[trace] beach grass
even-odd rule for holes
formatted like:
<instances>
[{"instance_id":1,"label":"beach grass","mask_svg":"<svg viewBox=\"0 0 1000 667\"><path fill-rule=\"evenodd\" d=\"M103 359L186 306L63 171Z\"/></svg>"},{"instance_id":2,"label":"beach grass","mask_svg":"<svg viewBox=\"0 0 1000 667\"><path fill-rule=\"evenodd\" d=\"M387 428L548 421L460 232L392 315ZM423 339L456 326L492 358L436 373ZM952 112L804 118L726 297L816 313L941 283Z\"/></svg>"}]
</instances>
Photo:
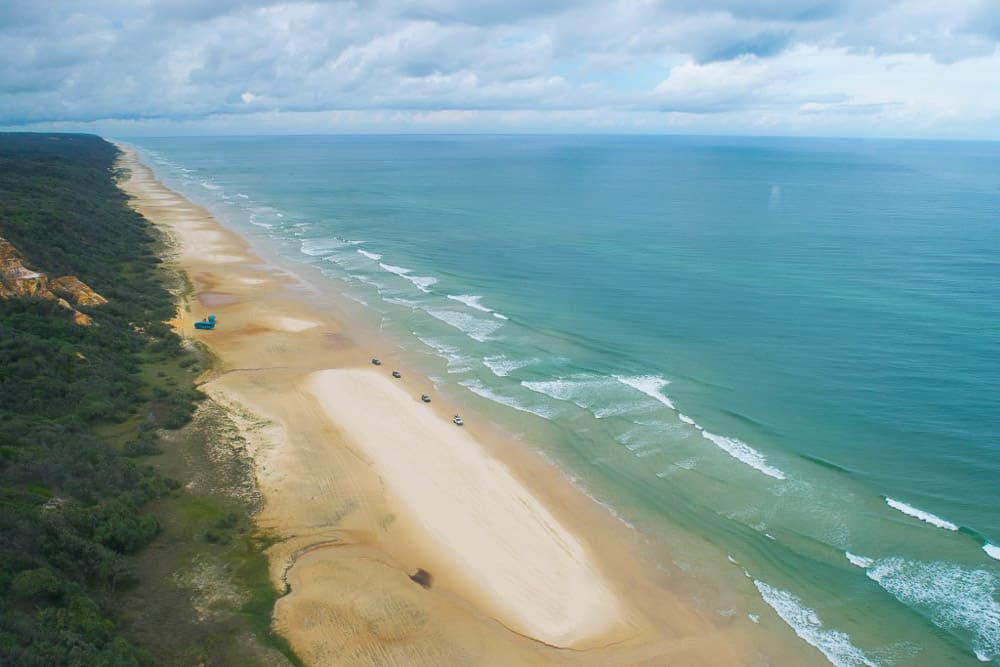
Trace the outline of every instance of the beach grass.
<instances>
[{"instance_id":1,"label":"beach grass","mask_svg":"<svg viewBox=\"0 0 1000 667\"><path fill-rule=\"evenodd\" d=\"M272 665L302 665L286 640L271 629L271 616L278 594L268 576L268 561L264 551L273 541L256 530L252 518L260 503L254 487L253 471L241 437L224 410L210 401L202 404L189 424L164 438L157 453L142 458L166 476L187 481L183 490L155 502L149 509L160 523L161 533L152 546L137 557L137 586L118 597L116 614L126 634L152 654L157 663L169 664L188 659L209 664Z\"/></svg>"}]
</instances>

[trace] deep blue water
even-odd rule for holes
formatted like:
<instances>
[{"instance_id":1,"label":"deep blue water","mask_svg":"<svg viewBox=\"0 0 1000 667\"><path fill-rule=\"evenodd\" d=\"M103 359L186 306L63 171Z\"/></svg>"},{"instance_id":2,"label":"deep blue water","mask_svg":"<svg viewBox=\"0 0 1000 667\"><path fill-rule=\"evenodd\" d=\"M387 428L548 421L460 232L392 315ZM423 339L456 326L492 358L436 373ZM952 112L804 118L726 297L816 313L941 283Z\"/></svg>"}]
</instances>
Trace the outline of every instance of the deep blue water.
<instances>
[{"instance_id":1,"label":"deep blue water","mask_svg":"<svg viewBox=\"0 0 1000 667\"><path fill-rule=\"evenodd\" d=\"M287 257L322 268L349 296L366 304L443 388L480 405L503 425L549 434L548 452L600 497L653 533L659 520L702 536L744 566L764 601L836 664L956 664L1000 657L1000 500L1000 144L759 138L428 136L420 137L289 137L140 139L133 142L162 178L250 236L265 239Z\"/></svg>"}]
</instances>

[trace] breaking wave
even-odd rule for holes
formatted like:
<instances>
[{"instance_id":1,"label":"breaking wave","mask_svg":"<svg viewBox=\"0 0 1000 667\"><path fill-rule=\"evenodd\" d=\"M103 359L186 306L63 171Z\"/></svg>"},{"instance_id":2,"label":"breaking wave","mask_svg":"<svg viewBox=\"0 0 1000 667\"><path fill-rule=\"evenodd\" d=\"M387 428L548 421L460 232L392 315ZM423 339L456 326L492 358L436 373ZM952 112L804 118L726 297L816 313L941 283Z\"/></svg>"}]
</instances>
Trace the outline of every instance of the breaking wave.
<instances>
[{"instance_id":1,"label":"breaking wave","mask_svg":"<svg viewBox=\"0 0 1000 667\"><path fill-rule=\"evenodd\" d=\"M867 570L866 575L903 603L918 610L942 629L970 634L973 649L980 660L987 661L1000 657L1000 603L996 599L998 583L996 576L984 570L970 570L953 563L908 561L902 558L894 557L875 561Z\"/></svg>"},{"instance_id":2,"label":"breaking wave","mask_svg":"<svg viewBox=\"0 0 1000 667\"><path fill-rule=\"evenodd\" d=\"M490 339L490 335L498 330L503 324L490 320L486 320L464 313L450 310L429 309L425 311L433 317L465 333L471 338L480 342L484 342Z\"/></svg>"},{"instance_id":3,"label":"breaking wave","mask_svg":"<svg viewBox=\"0 0 1000 667\"><path fill-rule=\"evenodd\" d=\"M875 562L874 559L853 554L845 551L845 555L848 561L855 566L865 569L871 566Z\"/></svg>"},{"instance_id":4,"label":"breaking wave","mask_svg":"<svg viewBox=\"0 0 1000 667\"><path fill-rule=\"evenodd\" d=\"M886 497L885 500L888 505L902 513L943 529L954 531L958 531L958 526L946 520L934 515L892 498Z\"/></svg>"},{"instance_id":5,"label":"breaking wave","mask_svg":"<svg viewBox=\"0 0 1000 667\"><path fill-rule=\"evenodd\" d=\"M311 256L323 257L328 256L335 251L349 245L344 241L337 238L320 238L318 239L307 239L302 241L300 245L300 253Z\"/></svg>"},{"instance_id":6,"label":"breaking wave","mask_svg":"<svg viewBox=\"0 0 1000 667\"><path fill-rule=\"evenodd\" d=\"M673 410L675 409L673 402L659 390L670 384L670 382L658 376L632 376L634 377L614 375L616 380L643 393Z\"/></svg>"},{"instance_id":7,"label":"breaking wave","mask_svg":"<svg viewBox=\"0 0 1000 667\"><path fill-rule=\"evenodd\" d=\"M430 292L429 287L438 282L436 278L410 275L413 270L380 262L379 266L385 270L409 281L422 291L426 293Z\"/></svg>"},{"instance_id":8,"label":"breaking wave","mask_svg":"<svg viewBox=\"0 0 1000 667\"><path fill-rule=\"evenodd\" d=\"M472 308L480 311L489 313L493 312L492 309L483 306L480 302L483 297L475 295L447 295L447 298L464 304Z\"/></svg>"},{"instance_id":9,"label":"breaking wave","mask_svg":"<svg viewBox=\"0 0 1000 667\"><path fill-rule=\"evenodd\" d=\"M768 464L764 455L738 439L714 434L703 430L702 436L715 444L721 449L734 458L768 476L781 480L787 479L785 474L779 469Z\"/></svg>"},{"instance_id":10,"label":"breaking wave","mask_svg":"<svg viewBox=\"0 0 1000 667\"><path fill-rule=\"evenodd\" d=\"M460 381L460 384L479 396L486 399L526 413L529 413L545 419L551 419L555 416L555 412L542 406L524 404L511 397L500 394L494 391L478 380L474 379Z\"/></svg>"},{"instance_id":11,"label":"breaking wave","mask_svg":"<svg viewBox=\"0 0 1000 667\"><path fill-rule=\"evenodd\" d=\"M474 358L462 354L458 348L433 338L419 336L414 332L415 337L422 343L433 350L439 356L446 360L448 373L453 374L465 373L473 370L474 364Z\"/></svg>"},{"instance_id":12,"label":"breaking wave","mask_svg":"<svg viewBox=\"0 0 1000 667\"><path fill-rule=\"evenodd\" d=\"M851 643L849 635L841 631L825 628L815 611L807 607L793 594L773 587L756 579L752 581L764 600L793 630L797 636L816 648L836 667L878 667L877 663L868 658L863 651Z\"/></svg>"},{"instance_id":13,"label":"breaking wave","mask_svg":"<svg viewBox=\"0 0 1000 667\"><path fill-rule=\"evenodd\" d=\"M505 377L515 370L526 367L538 362L538 359L514 359L501 355L491 355L483 358L483 364L495 375L499 377Z\"/></svg>"}]
</instances>

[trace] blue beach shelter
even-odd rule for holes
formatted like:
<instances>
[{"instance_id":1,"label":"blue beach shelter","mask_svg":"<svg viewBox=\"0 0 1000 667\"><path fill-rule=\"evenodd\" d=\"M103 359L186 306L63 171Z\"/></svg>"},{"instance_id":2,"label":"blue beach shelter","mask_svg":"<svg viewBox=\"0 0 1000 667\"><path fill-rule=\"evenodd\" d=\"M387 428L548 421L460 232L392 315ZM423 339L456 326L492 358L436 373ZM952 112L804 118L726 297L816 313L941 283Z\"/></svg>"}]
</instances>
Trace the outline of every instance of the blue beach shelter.
<instances>
[{"instance_id":1,"label":"blue beach shelter","mask_svg":"<svg viewBox=\"0 0 1000 667\"><path fill-rule=\"evenodd\" d=\"M209 316L203 320L194 323L194 327L197 329L211 330L214 329L216 321L215 314Z\"/></svg>"}]
</instances>

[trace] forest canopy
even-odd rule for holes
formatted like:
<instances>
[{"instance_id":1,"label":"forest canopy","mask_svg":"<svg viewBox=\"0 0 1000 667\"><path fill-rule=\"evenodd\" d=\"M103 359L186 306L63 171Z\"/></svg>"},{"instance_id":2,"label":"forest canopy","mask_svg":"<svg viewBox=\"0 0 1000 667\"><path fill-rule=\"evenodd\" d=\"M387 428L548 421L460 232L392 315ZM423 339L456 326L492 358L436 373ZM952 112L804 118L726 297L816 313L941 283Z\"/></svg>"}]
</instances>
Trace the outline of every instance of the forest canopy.
<instances>
[{"instance_id":1,"label":"forest canopy","mask_svg":"<svg viewBox=\"0 0 1000 667\"><path fill-rule=\"evenodd\" d=\"M130 555L143 548L159 532L156 518L142 512L143 504L177 486L133 456L156 450L156 429L183 425L190 417L198 392L191 387L161 386L142 372L146 365L183 354L179 339L165 322L174 315L174 299L164 286L154 228L128 205L127 198L116 185L118 148L94 135L0 134L0 233L34 269L54 275L75 275L107 299L108 304L78 307L92 319L93 326L79 326L54 301L26 298L0 298L0 664L35 665L148 665L148 655L122 638L104 610L108 595L134 581ZM113 447L98 435L102 426L121 424L131 436L125 447Z\"/></svg>"}]
</instances>

